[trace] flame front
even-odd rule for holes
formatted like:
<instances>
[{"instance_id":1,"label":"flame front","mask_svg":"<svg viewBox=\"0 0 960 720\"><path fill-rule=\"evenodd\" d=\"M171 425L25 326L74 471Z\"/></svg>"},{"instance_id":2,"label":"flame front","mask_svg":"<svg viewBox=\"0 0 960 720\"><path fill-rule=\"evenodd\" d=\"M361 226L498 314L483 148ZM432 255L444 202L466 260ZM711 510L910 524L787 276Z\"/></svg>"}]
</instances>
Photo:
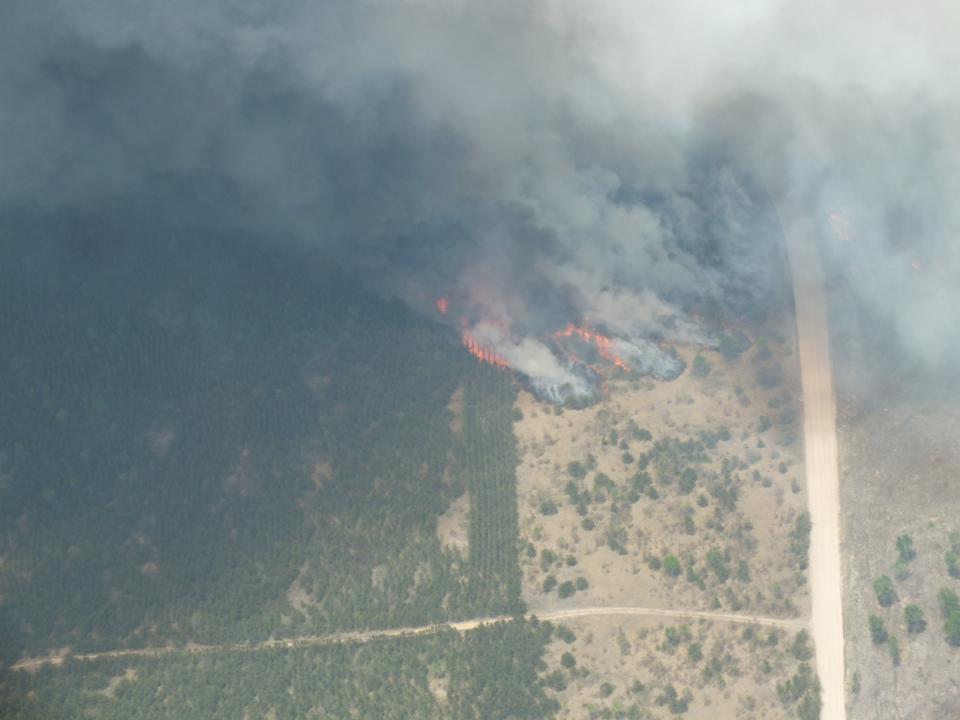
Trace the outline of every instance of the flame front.
<instances>
[{"instance_id":1,"label":"flame front","mask_svg":"<svg viewBox=\"0 0 960 720\"><path fill-rule=\"evenodd\" d=\"M570 323L562 330L555 333L554 337L570 337L575 335L595 346L599 355L613 364L617 367L629 372L631 368L616 352L614 348L614 342L611 338L583 327Z\"/></svg>"},{"instance_id":2,"label":"flame front","mask_svg":"<svg viewBox=\"0 0 960 720\"><path fill-rule=\"evenodd\" d=\"M499 368L509 369L510 365L506 359L492 350L480 344L469 333L463 333L462 338L463 343L469 352L481 361Z\"/></svg>"}]
</instances>

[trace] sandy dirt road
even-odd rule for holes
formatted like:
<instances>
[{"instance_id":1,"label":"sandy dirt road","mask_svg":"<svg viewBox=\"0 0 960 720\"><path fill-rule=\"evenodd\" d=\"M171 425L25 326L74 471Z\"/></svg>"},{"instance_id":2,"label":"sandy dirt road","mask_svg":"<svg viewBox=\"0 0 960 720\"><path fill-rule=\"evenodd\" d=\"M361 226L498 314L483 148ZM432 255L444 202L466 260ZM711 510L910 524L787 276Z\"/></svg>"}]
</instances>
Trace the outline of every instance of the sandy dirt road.
<instances>
[{"instance_id":1,"label":"sandy dirt road","mask_svg":"<svg viewBox=\"0 0 960 720\"><path fill-rule=\"evenodd\" d=\"M797 330L803 390L805 461L809 508L812 524L809 573L812 598L811 626L815 645L816 664L822 688L822 720L845 720L845 703L844 642L842 612L839 513L839 488L835 397L833 389L826 302L824 296L822 272L817 245L817 228L808 217L781 207L781 221L786 238L794 290Z\"/></svg>"},{"instance_id":2,"label":"sandy dirt road","mask_svg":"<svg viewBox=\"0 0 960 720\"><path fill-rule=\"evenodd\" d=\"M483 626L511 620L508 615L467 620L444 624L360 632L350 632L265 641L260 643L209 645L168 646L153 648L116 650L82 654L60 654L20 660L11 667L15 670L35 670L48 665L60 665L67 659L85 661L111 658L134 657L159 657L177 654L202 654L218 652L247 652L283 648L291 649L340 643L359 643L394 637L426 635L452 629L462 633ZM538 614L537 619L551 621L617 615L621 616L654 617L687 620L705 620L780 627L797 631L808 626L804 620L763 617L738 614L636 607L599 607L565 609Z\"/></svg>"}]
</instances>

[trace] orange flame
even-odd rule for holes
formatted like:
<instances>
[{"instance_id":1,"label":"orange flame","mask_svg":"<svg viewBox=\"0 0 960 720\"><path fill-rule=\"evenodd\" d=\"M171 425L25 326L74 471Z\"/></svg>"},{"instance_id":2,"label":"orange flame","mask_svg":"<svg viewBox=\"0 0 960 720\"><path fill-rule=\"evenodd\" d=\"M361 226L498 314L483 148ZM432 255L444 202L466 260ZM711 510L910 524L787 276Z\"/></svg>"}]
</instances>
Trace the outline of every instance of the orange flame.
<instances>
[{"instance_id":1,"label":"orange flame","mask_svg":"<svg viewBox=\"0 0 960 720\"><path fill-rule=\"evenodd\" d=\"M629 372L631 368L615 351L613 340L606 336L583 327L570 323L562 330L555 333L554 337L569 337L576 335L582 339L593 344L597 349L598 354L602 357L623 370Z\"/></svg>"},{"instance_id":2,"label":"orange flame","mask_svg":"<svg viewBox=\"0 0 960 720\"><path fill-rule=\"evenodd\" d=\"M481 361L499 368L508 369L510 366L506 359L495 352L477 342L471 335L464 333L462 336L463 343L469 352Z\"/></svg>"},{"instance_id":3,"label":"orange flame","mask_svg":"<svg viewBox=\"0 0 960 720\"><path fill-rule=\"evenodd\" d=\"M435 305L438 311L442 314L446 314L449 309L449 300L445 297L436 298Z\"/></svg>"}]
</instances>

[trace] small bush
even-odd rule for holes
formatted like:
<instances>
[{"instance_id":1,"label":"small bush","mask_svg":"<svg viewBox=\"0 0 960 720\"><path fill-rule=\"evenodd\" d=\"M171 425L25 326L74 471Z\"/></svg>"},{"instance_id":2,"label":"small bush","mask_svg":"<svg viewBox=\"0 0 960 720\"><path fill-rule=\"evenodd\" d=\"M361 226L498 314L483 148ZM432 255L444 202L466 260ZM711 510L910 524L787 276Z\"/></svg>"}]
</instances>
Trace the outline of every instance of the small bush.
<instances>
[{"instance_id":1,"label":"small bush","mask_svg":"<svg viewBox=\"0 0 960 720\"><path fill-rule=\"evenodd\" d=\"M769 389L776 387L783 382L783 378L782 373L779 367L775 365L764 365L757 370L756 377L757 384L761 387Z\"/></svg>"},{"instance_id":2,"label":"small bush","mask_svg":"<svg viewBox=\"0 0 960 720\"><path fill-rule=\"evenodd\" d=\"M790 649L791 653L796 660L801 661L806 661L811 659L813 655L813 650L809 641L809 636L806 630L801 630L796 635Z\"/></svg>"},{"instance_id":3,"label":"small bush","mask_svg":"<svg viewBox=\"0 0 960 720\"><path fill-rule=\"evenodd\" d=\"M922 632L926 629L927 624L923 610L917 604L910 604L905 609L905 619L909 634L916 634Z\"/></svg>"},{"instance_id":4,"label":"small bush","mask_svg":"<svg viewBox=\"0 0 960 720\"><path fill-rule=\"evenodd\" d=\"M542 681L545 686L559 692L561 692L567 688L566 681L561 671L557 670L547 675Z\"/></svg>"},{"instance_id":5,"label":"small bush","mask_svg":"<svg viewBox=\"0 0 960 720\"><path fill-rule=\"evenodd\" d=\"M702 355L698 354L693 360L692 371L695 376L700 377L705 377L710 374L711 369L710 365Z\"/></svg>"},{"instance_id":6,"label":"small bush","mask_svg":"<svg viewBox=\"0 0 960 720\"><path fill-rule=\"evenodd\" d=\"M680 575L682 571L681 564L675 555L669 555L664 558L662 565L665 572L672 577L676 577Z\"/></svg>"},{"instance_id":7,"label":"small bush","mask_svg":"<svg viewBox=\"0 0 960 720\"><path fill-rule=\"evenodd\" d=\"M960 553L954 550L949 550L944 557L949 575L954 578L960 578Z\"/></svg>"},{"instance_id":8,"label":"small bush","mask_svg":"<svg viewBox=\"0 0 960 720\"><path fill-rule=\"evenodd\" d=\"M871 615L868 622L872 641L876 645L880 645L886 642L888 635L884 622L879 616Z\"/></svg>"},{"instance_id":9,"label":"small bush","mask_svg":"<svg viewBox=\"0 0 960 720\"><path fill-rule=\"evenodd\" d=\"M721 338L719 344L719 350L726 360L731 361L736 359L747 350L751 347L751 341L742 333L738 331L731 334L724 334Z\"/></svg>"},{"instance_id":10,"label":"small bush","mask_svg":"<svg viewBox=\"0 0 960 720\"><path fill-rule=\"evenodd\" d=\"M916 553L911 536L905 534L897 537L896 546L899 558L904 562L909 562L916 558Z\"/></svg>"},{"instance_id":11,"label":"small bush","mask_svg":"<svg viewBox=\"0 0 960 720\"><path fill-rule=\"evenodd\" d=\"M883 607L889 607L897 601L897 596L892 579L888 576L884 575L876 579L873 585L878 602Z\"/></svg>"},{"instance_id":12,"label":"small bush","mask_svg":"<svg viewBox=\"0 0 960 720\"><path fill-rule=\"evenodd\" d=\"M887 646L892 662L895 667L900 665L901 659L901 653L899 641L896 637L891 635L887 640Z\"/></svg>"}]
</instances>

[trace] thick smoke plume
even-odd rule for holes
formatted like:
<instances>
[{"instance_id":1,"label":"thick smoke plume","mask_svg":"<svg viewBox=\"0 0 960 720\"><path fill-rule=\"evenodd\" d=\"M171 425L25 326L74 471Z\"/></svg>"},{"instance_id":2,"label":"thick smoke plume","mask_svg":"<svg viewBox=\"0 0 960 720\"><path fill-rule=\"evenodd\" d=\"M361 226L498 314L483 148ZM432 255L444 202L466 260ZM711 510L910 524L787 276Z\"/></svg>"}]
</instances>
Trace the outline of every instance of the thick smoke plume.
<instances>
[{"instance_id":1,"label":"thick smoke plume","mask_svg":"<svg viewBox=\"0 0 960 720\"><path fill-rule=\"evenodd\" d=\"M175 219L181 226L243 232L322 251L372 286L479 338L518 369L563 383L583 382L552 354L543 339L573 321L629 340L710 341L689 311L710 302L738 312L781 295L785 278L773 202L788 201L821 218L832 272L897 330L901 341L925 363L936 365L960 360L960 342L951 310L960 304L960 181L957 11L945 5L855 1L794 4L769 0L729 3L408 0L240 1L133 3L116 0L4 3L0 17L0 212L55 217L129 211L128 243L136 243L136 223ZM856 230L845 237L828 233L828 212L841 213Z\"/></svg>"}]
</instances>

